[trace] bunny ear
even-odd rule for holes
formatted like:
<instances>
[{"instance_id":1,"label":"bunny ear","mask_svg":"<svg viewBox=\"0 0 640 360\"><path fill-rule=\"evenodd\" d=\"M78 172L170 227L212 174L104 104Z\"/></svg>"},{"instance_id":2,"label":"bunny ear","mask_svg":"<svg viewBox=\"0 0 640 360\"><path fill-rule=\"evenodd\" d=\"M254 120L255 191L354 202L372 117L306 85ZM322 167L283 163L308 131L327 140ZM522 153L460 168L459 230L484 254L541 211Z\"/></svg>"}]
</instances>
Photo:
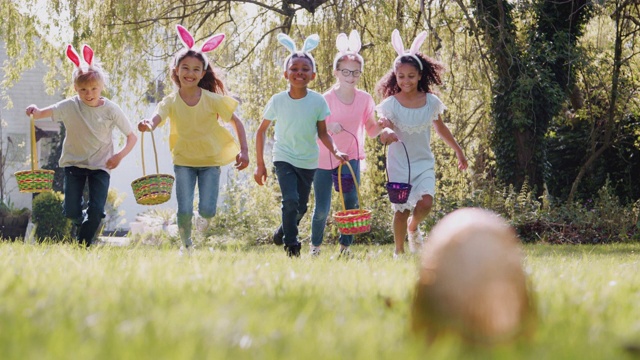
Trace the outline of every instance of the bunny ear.
<instances>
[{"instance_id":1,"label":"bunny ear","mask_svg":"<svg viewBox=\"0 0 640 360\"><path fill-rule=\"evenodd\" d=\"M187 29L180 25L176 25L176 28L179 36L182 42L185 46L186 48L191 49L193 46L195 42L193 37L189 32Z\"/></svg>"},{"instance_id":2,"label":"bunny ear","mask_svg":"<svg viewBox=\"0 0 640 360\"><path fill-rule=\"evenodd\" d=\"M83 56L85 60L88 65L92 65L92 64L94 53L93 49L89 46L85 44L86 45L83 45L82 53L83 51Z\"/></svg>"},{"instance_id":3,"label":"bunny ear","mask_svg":"<svg viewBox=\"0 0 640 360\"><path fill-rule=\"evenodd\" d=\"M356 30L352 30L349 36L349 50L356 54L360 51L361 47L361 40L359 34Z\"/></svg>"},{"instance_id":4,"label":"bunny ear","mask_svg":"<svg viewBox=\"0 0 640 360\"><path fill-rule=\"evenodd\" d=\"M347 36L345 33L341 33L337 36L336 41L336 46L340 54L341 53L346 53L349 49L349 44Z\"/></svg>"},{"instance_id":5,"label":"bunny ear","mask_svg":"<svg viewBox=\"0 0 640 360\"><path fill-rule=\"evenodd\" d=\"M287 35L283 33L281 33L277 35L277 40L286 48L292 53L294 53L297 51L296 46L293 40Z\"/></svg>"},{"instance_id":6,"label":"bunny ear","mask_svg":"<svg viewBox=\"0 0 640 360\"><path fill-rule=\"evenodd\" d=\"M397 54L401 56L405 54L404 47L399 31L395 28L392 33L392 44L397 53Z\"/></svg>"},{"instance_id":7,"label":"bunny ear","mask_svg":"<svg viewBox=\"0 0 640 360\"><path fill-rule=\"evenodd\" d=\"M205 53L213 50L217 48L222 42L225 38L225 34L220 33L213 36L207 39L203 44L201 50L201 52Z\"/></svg>"},{"instance_id":8,"label":"bunny ear","mask_svg":"<svg viewBox=\"0 0 640 360\"><path fill-rule=\"evenodd\" d=\"M70 61L72 61L75 65L77 67L81 66L80 65L80 60L78 55L71 44L67 45L66 54Z\"/></svg>"},{"instance_id":9,"label":"bunny ear","mask_svg":"<svg viewBox=\"0 0 640 360\"><path fill-rule=\"evenodd\" d=\"M423 43L427 37L427 33L426 31L422 31L417 35L412 44L410 50L410 54L416 54Z\"/></svg>"},{"instance_id":10,"label":"bunny ear","mask_svg":"<svg viewBox=\"0 0 640 360\"><path fill-rule=\"evenodd\" d=\"M319 35L315 34L314 34L312 35L311 35L305 39L304 44L302 50L305 53L307 53L314 49L319 45L319 41L320 41Z\"/></svg>"}]
</instances>

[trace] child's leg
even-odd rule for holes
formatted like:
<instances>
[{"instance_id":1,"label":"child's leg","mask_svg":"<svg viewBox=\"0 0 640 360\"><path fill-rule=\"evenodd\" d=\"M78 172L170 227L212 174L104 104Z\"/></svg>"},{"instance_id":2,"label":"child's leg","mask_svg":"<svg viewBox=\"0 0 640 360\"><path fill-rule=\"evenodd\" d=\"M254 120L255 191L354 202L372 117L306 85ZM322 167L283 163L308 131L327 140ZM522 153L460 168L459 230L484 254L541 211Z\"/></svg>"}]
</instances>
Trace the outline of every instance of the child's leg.
<instances>
[{"instance_id":1,"label":"child's leg","mask_svg":"<svg viewBox=\"0 0 640 360\"><path fill-rule=\"evenodd\" d=\"M284 234L284 242L285 246L299 246L297 222L299 218L299 214L306 212L307 203L315 170L316 169L299 169L292 165L285 162L274 162L275 168L282 195L282 226Z\"/></svg>"},{"instance_id":2,"label":"child's leg","mask_svg":"<svg viewBox=\"0 0 640 360\"><path fill-rule=\"evenodd\" d=\"M76 229L75 239L79 239L79 234L80 228L84 219L83 210L83 193L87 177L84 169L73 167L65 167L64 170L65 174L64 181L64 191L63 212L66 218L70 219Z\"/></svg>"},{"instance_id":3,"label":"child's leg","mask_svg":"<svg viewBox=\"0 0 640 360\"><path fill-rule=\"evenodd\" d=\"M428 195L423 195L422 199L418 201L408 222L408 231L413 232L417 231L420 223L427 217L431 210L433 202L433 196L426 194Z\"/></svg>"},{"instance_id":4,"label":"child's leg","mask_svg":"<svg viewBox=\"0 0 640 360\"><path fill-rule=\"evenodd\" d=\"M326 222L331 206L331 199L333 188L331 175L333 170L317 169L314 176L313 185L315 197L315 204L312 217L311 236L311 241L313 246L320 246L322 243Z\"/></svg>"},{"instance_id":5,"label":"child's leg","mask_svg":"<svg viewBox=\"0 0 640 360\"><path fill-rule=\"evenodd\" d=\"M357 192L354 185L353 190L344 194L344 198L346 209L355 209L359 207ZM360 183L360 171L359 169L360 161L355 159L349 161L350 164L356 176L355 182L356 180L359 186ZM351 245L353 241L354 237L353 235L348 235L340 234L339 242L343 248ZM343 169L343 171L346 170L348 171L348 169Z\"/></svg>"},{"instance_id":6,"label":"child's leg","mask_svg":"<svg viewBox=\"0 0 640 360\"><path fill-rule=\"evenodd\" d=\"M91 244L100 226L102 220L106 215L104 211L105 205L107 199L110 181L110 175L108 172L101 170L88 170L89 200L86 216L78 232L78 239L87 246Z\"/></svg>"},{"instance_id":7,"label":"child's leg","mask_svg":"<svg viewBox=\"0 0 640 360\"><path fill-rule=\"evenodd\" d=\"M221 170L219 166L214 167L198 168L197 178L199 193L199 214L204 218L209 219L215 216L216 212L219 190L219 186Z\"/></svg>"},{"instance_id":8,"label":"child's leg","mask_svg":"<svg viewBox=\"0 0 640 360\"><path fill-rule=\"evenodd\" d=\"M195 188L197 173L197 169L190 167L174 165L176 195L178 204L177 219L179 234L184 246L188 248L192 246L191 234L193 210L193 203Z\"/></svg>"},{"instance_id":9,"label":"child's leg","mask_svg":"<svg viewBox=\"0 0 640 360\"><path fill-rule=\"evenodd\" d=\"M409 217L411 211L407 210L402 212L396 211L394 214L393 225L393 229L395 248L395 253L400 254L404 253L404 244L405 238L407 234L407 220Z\"/></svg>"}]
</instances>

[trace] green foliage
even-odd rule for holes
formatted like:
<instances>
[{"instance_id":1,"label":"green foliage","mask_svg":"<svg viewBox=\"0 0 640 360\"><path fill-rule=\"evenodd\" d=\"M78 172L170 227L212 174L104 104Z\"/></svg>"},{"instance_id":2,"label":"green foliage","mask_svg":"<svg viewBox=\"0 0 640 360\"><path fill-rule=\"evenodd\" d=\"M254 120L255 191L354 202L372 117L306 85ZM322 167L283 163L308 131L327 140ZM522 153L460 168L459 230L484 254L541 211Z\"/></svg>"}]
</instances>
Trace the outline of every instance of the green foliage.
<instances>
[{"instance_id":1,"label":"green foliage","mask_svg":"<svg viewBox=\"0 0 640 360\"><path fill-rule=\"evenodd\" d=\"M63 214L63 195L59 192L44 192L36 196L33 201L32 208L33 215L32 220L37 226L35 234L37 241L43 241L46 239L50 239L54 241L62 241L70 236L71 223Z\"/></svg>"}]
</instances>

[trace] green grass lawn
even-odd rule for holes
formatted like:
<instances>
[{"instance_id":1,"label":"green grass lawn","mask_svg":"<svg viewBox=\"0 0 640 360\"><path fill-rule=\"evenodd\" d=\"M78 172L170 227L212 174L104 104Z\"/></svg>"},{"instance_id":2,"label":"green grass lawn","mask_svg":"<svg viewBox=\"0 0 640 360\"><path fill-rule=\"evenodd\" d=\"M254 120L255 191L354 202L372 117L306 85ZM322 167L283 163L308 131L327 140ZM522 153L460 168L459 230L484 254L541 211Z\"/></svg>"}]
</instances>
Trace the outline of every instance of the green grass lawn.
<instances>
[{"instance_id":1,"label":"green grass lawn","mask_svg":"<svg viewBox=\"0 0 640 360\"><path fill-rule=\"evenodd\" d=\"M640 359L640 353L626 348L640 347L640 244L585 246L526 245L526 268L531 277L537 299L539 323L534 337L528 342L490 349L469 349L449 338L428 347L409 332L409 305L416 276L416 258L393 259L391 246L353 246L358 258L348 261L335 258L335 246L324 247L321 257L313 260L305 251L300 259L289 259L279 247L223 248L197 250L192 257L179 256L177 250L139 246L123 247L104 246L85 250L69 245L30 245L0 242L0 358L8 359L418 359L498 358L511 359Z\"/></svg>"}]
</instances>

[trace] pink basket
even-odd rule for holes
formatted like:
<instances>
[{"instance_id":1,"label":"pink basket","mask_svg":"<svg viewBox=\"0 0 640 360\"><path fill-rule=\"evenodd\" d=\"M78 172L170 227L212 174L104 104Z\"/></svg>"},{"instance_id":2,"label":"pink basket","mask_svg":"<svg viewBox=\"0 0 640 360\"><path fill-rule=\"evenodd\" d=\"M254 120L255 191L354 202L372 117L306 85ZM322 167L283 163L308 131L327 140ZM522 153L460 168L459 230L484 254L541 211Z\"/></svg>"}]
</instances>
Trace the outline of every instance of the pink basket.
<instances>
[{"instance_id":1,"label":"pink basket","mask_svg":"<svg viewBox=\"0 0 640 360\"><path fill-rule=\"evenodd\" d=\"M412 186L410 183L411 175L411 166L407 150L405 145L402 141L401 143L403 146L407 158L408 166L408 183L393 182L389 182L388 167L386 165L385 170L387 179L386 188L389 196L390 202L398 204L403 204L407 202ZM387 148L385 144L385 159L387 155Z\"/></svg>"}]
</instances>

